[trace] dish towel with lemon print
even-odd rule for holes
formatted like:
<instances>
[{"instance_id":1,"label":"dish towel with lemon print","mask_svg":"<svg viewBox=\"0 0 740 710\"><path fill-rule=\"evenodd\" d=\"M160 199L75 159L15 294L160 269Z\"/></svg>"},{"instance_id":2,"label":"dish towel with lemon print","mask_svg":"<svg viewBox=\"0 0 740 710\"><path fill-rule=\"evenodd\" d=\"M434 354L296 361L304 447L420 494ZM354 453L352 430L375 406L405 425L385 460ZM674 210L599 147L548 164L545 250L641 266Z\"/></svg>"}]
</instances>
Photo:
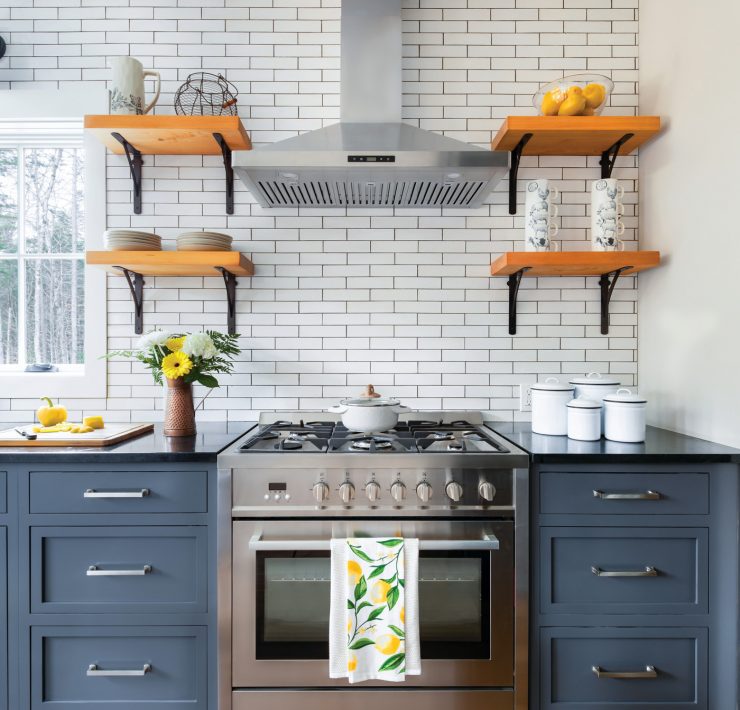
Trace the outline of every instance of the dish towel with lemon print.
<instances>
[{"instance_id":1,"label":"dish towel with lemon print","mask_svg":"<svg viewBox=\"0 0 740 710\"><path fill-rule=\"evenodd\" d=\"M350 683L372 680L402 682L406 675L419 675L421 671L418 620L418 540L398 538L351 538L331 540L330 674L331 678L348 678Z\"/></svg>"}]
</instances>

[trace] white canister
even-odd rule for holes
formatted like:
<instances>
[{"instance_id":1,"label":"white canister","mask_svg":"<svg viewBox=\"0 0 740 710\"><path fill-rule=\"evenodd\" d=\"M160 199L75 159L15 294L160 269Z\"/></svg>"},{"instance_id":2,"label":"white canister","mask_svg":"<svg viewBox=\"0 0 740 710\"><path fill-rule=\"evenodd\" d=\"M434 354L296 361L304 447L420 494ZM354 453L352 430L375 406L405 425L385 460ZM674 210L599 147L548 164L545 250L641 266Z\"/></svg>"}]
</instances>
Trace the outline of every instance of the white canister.
<instances>
[{"instance_id":1,"label":"white canister","mask_svg":"<svg viewBox=\"0 0 740 710\"><path fill-rule=\"evenodd\" d=\"M576 398L567 403L567 433L569 438L584 441L596 441L601 439L601 417L602 403L596 400L581 398Z\"/></svg>"},{"instance_id":2,"label":"white canister","mask_svg":"<svg viewBox=\"0 0 740 710\"><path fill-rule=\"evenodd\" d=\"M567 418L567 404L573 398L574 386L569 384L561 383L556 377L549 377L542 383L536 383L531 386L532 412L532 432L538 434L566 436L568 431Z\"/></svg>"},{"instance_id":3,"label":"white canister","mask_svg":"<svg viewBox=\"0 0 740 710\"><path fill-rule=\"evenodd\" d=\"M620 381L610 376L603 376L601 373L591 372L584 376L574 377L569 380L570 384L575 385L575 398L584 398L596 401L602 403L605 396L616 393L621 385ZM604 429L604 409L602 405L600 417L601 421L602 433Z\"/></svg>"},{"instance_id":4,"label":"white canister","mask_svg":"<svg viewBox=\"0 0 740 710\"><path fill-rule=\"evenodd\" d=\"M605 437L613 441L629 443L639 443L645 441L646 427L646 399L640 395L634 394L628 388L621 388L614 394L604 397L605 415Z\"/></svg>"}]
</instances>

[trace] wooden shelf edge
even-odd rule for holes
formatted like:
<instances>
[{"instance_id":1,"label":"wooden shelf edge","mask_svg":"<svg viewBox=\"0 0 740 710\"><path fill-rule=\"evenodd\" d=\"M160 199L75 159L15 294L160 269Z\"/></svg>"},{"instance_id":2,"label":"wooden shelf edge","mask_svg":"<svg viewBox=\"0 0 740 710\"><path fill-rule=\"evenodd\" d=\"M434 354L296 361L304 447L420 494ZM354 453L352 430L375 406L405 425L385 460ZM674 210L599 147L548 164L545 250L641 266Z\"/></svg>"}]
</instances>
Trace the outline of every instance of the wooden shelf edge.
<instances>
[{"instance_id":1,"label":"wooden shelf edge","mask_svg":"<svg viewBox=\"0 0 740 710\"><path fill-rule=\"evenodd\" d=\"M122 267L145 276L220 276L217 267L222 267L228 272L238 276L252 276L254 272L254 264L247 256L240 252L207 251L189 252L165 251L87 251L86 256L86 264L106 269L110 273L121 275L120 271L113 267Z\"/></svg>"},{"instance_id":2,"label":"wooden shelf edge","mask_svg":"<svg viewBox=\"0 0 740 710\"><path fill-rule=\"evenodd\" d=\"M624 272L624 275L630 275L660 266L661 254L657 251L604 252L581 251L577 252L506 252L491 263L491 275L495 277L506 277L525 269L524 277L557 276L601 276L629 266Z\"/></svg>"}]
</instances>

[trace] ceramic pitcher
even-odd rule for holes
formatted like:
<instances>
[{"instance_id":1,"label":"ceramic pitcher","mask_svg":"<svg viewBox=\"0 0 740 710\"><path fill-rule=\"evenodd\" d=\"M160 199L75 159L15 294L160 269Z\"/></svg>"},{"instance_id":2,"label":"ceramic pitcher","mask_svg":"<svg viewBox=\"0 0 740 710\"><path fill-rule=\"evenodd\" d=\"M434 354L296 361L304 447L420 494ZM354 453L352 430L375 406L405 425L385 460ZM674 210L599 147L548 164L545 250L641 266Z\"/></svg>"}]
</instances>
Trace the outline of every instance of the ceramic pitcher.
<instances>
[{"instance_id":1,"label":"ceramic pitcher","mask_svg":"<svg viewBox=\"0 0 740 710\"><path fill-rule=\"evenodd\" d=\"M117 57L110 60L110 66L112 70L112 78L110 90L110 114L133 114L138 115L148 113L156 103L160 94L160 76L158 72L151 70L144 70L141 62L131 57ZM147 104L145 104L144 79L147 75L156 78L156 86L154 98Z\"/></svg>"}]
</instances>

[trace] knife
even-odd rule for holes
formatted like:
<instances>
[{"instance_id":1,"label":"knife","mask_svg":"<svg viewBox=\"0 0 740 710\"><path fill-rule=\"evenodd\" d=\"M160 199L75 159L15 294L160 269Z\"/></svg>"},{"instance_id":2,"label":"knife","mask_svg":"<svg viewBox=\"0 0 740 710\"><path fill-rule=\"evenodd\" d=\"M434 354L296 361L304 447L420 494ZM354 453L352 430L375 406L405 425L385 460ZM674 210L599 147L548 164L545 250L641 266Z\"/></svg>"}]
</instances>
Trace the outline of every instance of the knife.
<instances>
[{"instance_id":1,"label":"knife","mask_svg":"<svg viewBox=\"0 0 740 710\"><path fill-rule=\"evenodd\" d=\"M30 434L24 431L22 431L16 428L15 431L19 434L25 438L30 441L36 440L37 438L37 434L33 433L34 434Z\"/></svg>"}]
</instances>

